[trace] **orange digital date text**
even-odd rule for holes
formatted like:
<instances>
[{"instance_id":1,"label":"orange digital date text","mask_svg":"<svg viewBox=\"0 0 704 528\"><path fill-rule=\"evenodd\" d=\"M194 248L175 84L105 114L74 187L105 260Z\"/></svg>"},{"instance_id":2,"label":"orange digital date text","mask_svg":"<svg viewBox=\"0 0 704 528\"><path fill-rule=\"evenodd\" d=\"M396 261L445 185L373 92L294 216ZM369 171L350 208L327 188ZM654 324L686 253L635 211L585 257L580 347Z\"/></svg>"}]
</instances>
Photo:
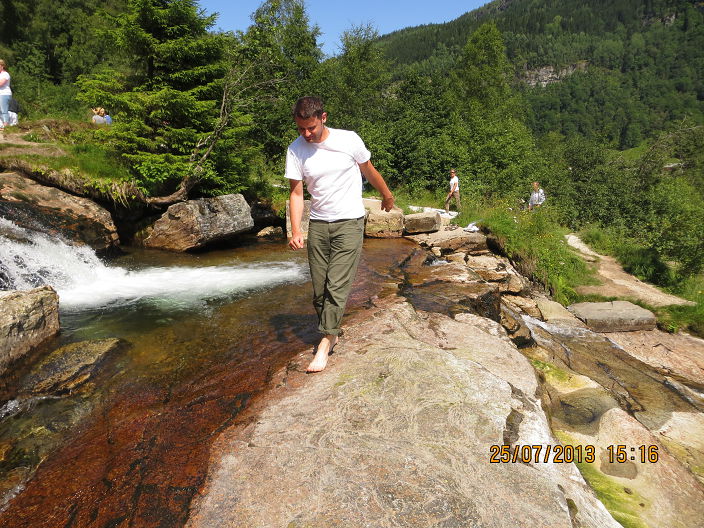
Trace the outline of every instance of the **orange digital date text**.
<instances>
[{"instance_id":1,"label":"orange digital date text","mask_svg":"<svg viewBox=\"0 0 704 528\"><path fill-rule=\"evenodd\" d=\"M595 460L595 447L592 445L537 445L490 445L489 463L571 463L575 462L580 463L593 463Z\"/></svg>"}]
</instances>

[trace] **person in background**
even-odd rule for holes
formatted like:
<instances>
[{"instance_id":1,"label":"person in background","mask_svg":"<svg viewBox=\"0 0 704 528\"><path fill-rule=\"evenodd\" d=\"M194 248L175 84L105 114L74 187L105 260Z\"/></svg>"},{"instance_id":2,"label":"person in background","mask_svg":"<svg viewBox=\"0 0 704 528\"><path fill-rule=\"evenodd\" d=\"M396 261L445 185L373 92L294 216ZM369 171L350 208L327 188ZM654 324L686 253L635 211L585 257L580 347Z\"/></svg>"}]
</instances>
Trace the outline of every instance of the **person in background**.
<instances>
[{"instance_id":1,"label":"person in background","mask_svg":"<svg viewBox=\"0 0 704 528\"><path fill-rule=\"evenodd\" d=\"M532 183L533 190L531 193L528 206L528 210L530 211L534 208L540 207L542 205L546 198L544 191L540 186L539 182L536 181Z\"/></svg>"},{"instance_id":2,"label":"person in background","mask_svg":"<svg viewBox=\"0 0 704 528\"><path fill-rule=\"evenodd\" d=\"M103 107L101 107L97 110L99 110L99 115L105 120L105 124L110 125L112 124L112 120L111 116L107 114Z\"/></svg>"},{"instance_id":3,"label":"person in background","mask_svg":"<svg viewBox=\"0 0 704 528\"><path fill-rule=\"evenodd\" d=\"M10 83L10 76L6 69L6 64L4 60L0 59L0 129L4 129L5 126L9 126L10 122L10 118L8 114L9 110L9 105L12 94Z\"/></svg>"},{"instance_id":4,"label":"person in background","mask_svg":"<svg viewBox=\"0 0 704 528\"><path fill-rule=\"evenodd\" d=\"M320 372L326 367L329 353L338 341L341 321L360 258L364 234L365 209L362 198L362 175L381 193L383 210L390 211L394 203L394 197L380 174L370 161L371 154L360 137L355 132L325 127L327 115L318 97L301 97L293 107L293 117L300 136L288 146L285 175L290 185L290 208L291 236L289 246L294 250L302 249L306 244L313 289L313 304L318 316L318 329L323 335L313 359L306 372ZM301 224L304 203L303 184L311 195L310 218L307 244L304 239Z\"/></svg>"},{"instance_id":5,"label":"person in background","mask_svg":"<svg viewBox=\"0 0 704 528\"><path fill-rule=\"evenodd\" d=\"M446 198L444 206L446 213L449 213L449 207L450 201L454 196L455 199L458 212L461 206L460 202L459 185L459 181L455 169L450 169L450 175L449 192Z\"/></svg>"},{"instance_id":6,"label":"person in background","mask_svg":"<svg viewBox=\"0 0 704 528\"><path fill-rule=\"evenodd\" d=\"M104 115L104 111L105 110L100 107L96 107L91 109L93 113L91 120L92 123L97 125L101 125L106 124L106 121L104 117L100 115L101 110L102 111Z\"/></svg>"}]
</instances>

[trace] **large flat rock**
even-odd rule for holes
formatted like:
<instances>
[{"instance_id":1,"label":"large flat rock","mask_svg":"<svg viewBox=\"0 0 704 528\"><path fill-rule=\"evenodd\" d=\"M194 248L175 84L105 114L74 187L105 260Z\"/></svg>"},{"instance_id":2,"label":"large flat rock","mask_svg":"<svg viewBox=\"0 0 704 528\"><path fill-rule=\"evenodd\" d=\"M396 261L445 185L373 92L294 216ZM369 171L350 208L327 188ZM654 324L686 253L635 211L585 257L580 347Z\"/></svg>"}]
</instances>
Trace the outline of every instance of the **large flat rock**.
<instances>
[{"instance_id":1,"label":"large flat rock","mask_svg":"<svg viewBox=\"0 0 704 528\"><path fill-rule=\"evenodd\" d=\"M447 226L443 229L433 233L426 233L415 235L409 235L408 238L426 247L440 249L443 254L460 250L472 254L480 254L488 251L486 239L485 235L481 233L473 233L467 232L455 226Z\"/></svg>"},{"instance_id":2,"label":"large flat rock","mask_svg":"<svg viewBox=\"0 0 704 528\"><path fill-rule=\"evenodd\" d=\"M373 238L398 238L403 236L404 228L404 215L402 210L397 207L393 207L391 211L385 211L381 209L381 200L369 199L364 199L363 202L367 213L365 227L365 236Z\"/></svg>"},{"instance_id":3,"label":"large flat rock","mask_svg":"<svg viewBox=\"0 0 704 528\"><path fill-rule=\"evenodd\" d=\"M518 352L497 323L465 313L454 320L436 313L422 318L405 303L384 301L360 324L351 324L325 372L302 382L284 381L279 387L279 396L244 430L226 430L213 448L212 468L204 494L193 503L188 527L254 528L285 527L486 527L615 528L619 526L595 497L572 464L490 463L491 445L555 444L536 394L539 384L529 362Z\"/></svg>"},{"instance_id":4,"label":"large flat rock","mask_svg":"<svg viewBox=\"0 0 704 528\"><path fill-rule=\"evenodd\" d=\"M12 291L0 292L0 375L5 371L8 365L59 332L58 294L49 286L44 286L28 291Z\"/></svg>"},{"instance_id":5,"label":"large flat rock","mask_svg":"<svg viewBox=\"0 0 704 528\"><path fill-rule=\"evenodd\" d=\"M652 312L627 301L609 301L611 302L585 303L579 303L569 306L568 310L581 320L592 330L598 332L618 332L655 329L656 323L656 317Z\"/></svg>"}]
</instances>

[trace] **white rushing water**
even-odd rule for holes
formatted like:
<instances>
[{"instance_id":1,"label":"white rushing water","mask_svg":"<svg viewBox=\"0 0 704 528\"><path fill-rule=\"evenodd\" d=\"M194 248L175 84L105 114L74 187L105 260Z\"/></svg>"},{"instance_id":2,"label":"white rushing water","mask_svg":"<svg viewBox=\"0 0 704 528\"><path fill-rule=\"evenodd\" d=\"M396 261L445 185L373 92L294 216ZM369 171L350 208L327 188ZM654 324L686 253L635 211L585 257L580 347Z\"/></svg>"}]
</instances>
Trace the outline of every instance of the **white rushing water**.
<instances>
[{"instance_id":1,"label":"white rushing water","mask_svg":"<svg viewBox=\"0 0 704 528\"><path fill-rule=\"evenodd\" d=\"M6 219L0 218L0 284L9 282L10 288L24 290L44 284L51 285L58 292L62 308L77 309L129 305L143 300L180 305L196 304L208 299L219 298L287 283L299 283L307 280L307 272L301 264L288 262L242 263L227 265L196 267L154 267L132 270L107 265L99 259L91 248L72 246L55 237L21 228Z\"/></svg>"}]
</instances>

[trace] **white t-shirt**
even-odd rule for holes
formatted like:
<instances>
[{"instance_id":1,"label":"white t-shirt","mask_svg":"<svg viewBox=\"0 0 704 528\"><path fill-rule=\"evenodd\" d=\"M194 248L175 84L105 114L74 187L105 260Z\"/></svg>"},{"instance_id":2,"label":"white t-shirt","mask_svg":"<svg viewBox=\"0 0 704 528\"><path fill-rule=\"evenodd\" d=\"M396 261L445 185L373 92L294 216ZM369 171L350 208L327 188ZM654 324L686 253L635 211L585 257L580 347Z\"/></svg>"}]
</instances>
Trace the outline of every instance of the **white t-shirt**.
<instances>
[{"instance_id":1,"label":"white t-shirt","mask_svg":"<svg viewBox=\"0 0 704 528\"><path fill-rule=\"evenodd\" d=\"M449 186L449 190L452 191L452 190L456 183L457 186L455 190L455 192L458 192L459 190L459 180L457 176L456 175L451 178Z\"/></svg>"},{"instance_id":2,"label":"white t-shirt","mask_svg":"<svg viewBox=\"0 0 704 528\"><path fill-rule=\"evenodd\" d=\"M301 136L291 143L287 152L285 177L294 180L303 180L311 197L311 219L328 221L359 218L366 215L362 199L362 177L358 164L368 162L371 155L360 137L352 131L328 128L329 134L325 140L319 143L309 143Z\"/></svg>"},{"instance_id":3,"label":"white t-shirt","mask_svg":"<svg viewBox=\"0 0 704 528\"><path fill-rule=\"evenodd\" d=\"M0 86L0 95L12 95L12 92L10 86L10 76L8 72L7 71L4 71L0 72L0 80L4 80L8 81L2 86Z\"/></svg>"}]
</instances>

